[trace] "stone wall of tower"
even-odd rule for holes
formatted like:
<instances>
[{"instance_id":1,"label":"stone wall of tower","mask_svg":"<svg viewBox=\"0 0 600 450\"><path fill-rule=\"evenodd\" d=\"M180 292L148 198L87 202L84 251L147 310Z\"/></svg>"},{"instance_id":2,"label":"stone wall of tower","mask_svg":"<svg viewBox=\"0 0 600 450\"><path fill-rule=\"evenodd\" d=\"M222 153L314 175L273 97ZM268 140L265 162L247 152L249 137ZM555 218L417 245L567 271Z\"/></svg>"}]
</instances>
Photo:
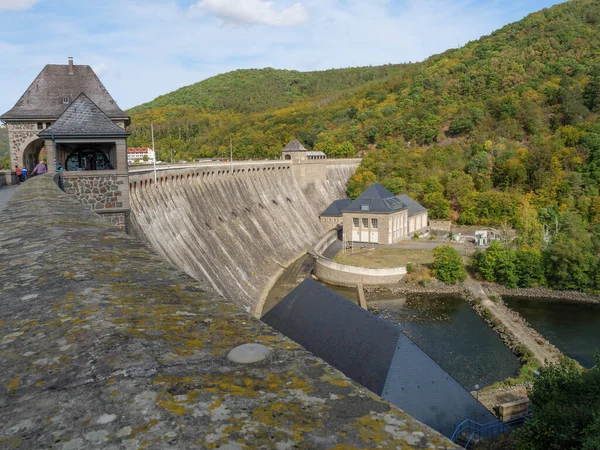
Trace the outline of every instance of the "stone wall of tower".
<instances>
[{"instance_id":1,"label":"stone wall of tower","mask_svg":"<svg viewBox=\"0 0 600 450\"><path fill-rule=\"evenodd\" d=\"M10 156L11 170L16 165L23 166L23 154L28 144L37 139L38 139L37 134L38 130L37 121L22 121L14 122L7 122Z\"/></svg>"}]
</instances>

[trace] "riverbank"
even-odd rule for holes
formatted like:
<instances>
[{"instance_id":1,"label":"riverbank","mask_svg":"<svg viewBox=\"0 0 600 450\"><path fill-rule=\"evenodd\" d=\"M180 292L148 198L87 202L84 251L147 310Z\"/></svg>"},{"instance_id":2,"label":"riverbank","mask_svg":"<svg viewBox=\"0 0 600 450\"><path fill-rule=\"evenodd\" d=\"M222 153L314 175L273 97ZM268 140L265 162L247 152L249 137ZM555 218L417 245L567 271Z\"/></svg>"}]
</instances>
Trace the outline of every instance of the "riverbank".
<instances>
[{"instance_id":1,"label":"riverbank","mask_svg":"<svg viewBox=\"0 0 600 450\"><path fill-rule=\"evenodd\" d=\"M558 291L543 287L527 288L508 288L504 286L493 283L485 282L481 282L482 286L489 296L503 296L520 297L536 299L553 300L557 300L573 302L590 303L596 303L600 304L600 296L594 296L578 291Z\"/></svg>"},{"instance_id":2,"label":"riverbank","mask_svg":"<svg viewBox=\"0 0 600 450\"><path fill-rule=\"evenodd\" d=\"M586 303L600 303L600 296L593 296L577 291L558 291L543 287L527 288L508 288L498 284L487 282L480 282L485 293L490 297L495 297L499 298L505 296L530 298L544 300L557 300ZM394 285L374 287L365 287L365 293L390 292L402 295L416 294L433 295L438 295L449 294L460 295L467 299L468 291L463 283L459 283L455 285L447 285L434 279L425 286L415 282L402 282ZM366 299L369 300L369 294Z\"/></svg>"}]
</instances>

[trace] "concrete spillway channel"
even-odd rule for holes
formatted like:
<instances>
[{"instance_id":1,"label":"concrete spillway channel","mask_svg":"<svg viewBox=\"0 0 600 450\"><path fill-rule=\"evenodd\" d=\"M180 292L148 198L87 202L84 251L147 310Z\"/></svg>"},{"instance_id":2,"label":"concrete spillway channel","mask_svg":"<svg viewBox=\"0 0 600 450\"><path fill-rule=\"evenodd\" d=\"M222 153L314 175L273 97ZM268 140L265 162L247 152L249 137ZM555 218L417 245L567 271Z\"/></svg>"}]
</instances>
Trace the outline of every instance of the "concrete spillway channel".
<instances>
[{"instance_id":1,"label":"concrete spillway channel","mask_svg":"<svg viewBox=\"0 0 600 450\"><path fill-rule=\"evenodd\" d=\"M318 216L333 200L345 197L346 182L357 168L360 160L323 161L319 171L304 173L300 180L296 169L290 162L274 161L228 165L220 164L158 172L158 185L154 185L152 172L132 174L130 178L132 228L135 234L160 255L195 278L208 280L219 293L234 300L252 312L260 309L259 304L268 288L281 270L307 250L323 233Z\"/></svg>"}]
</instances>

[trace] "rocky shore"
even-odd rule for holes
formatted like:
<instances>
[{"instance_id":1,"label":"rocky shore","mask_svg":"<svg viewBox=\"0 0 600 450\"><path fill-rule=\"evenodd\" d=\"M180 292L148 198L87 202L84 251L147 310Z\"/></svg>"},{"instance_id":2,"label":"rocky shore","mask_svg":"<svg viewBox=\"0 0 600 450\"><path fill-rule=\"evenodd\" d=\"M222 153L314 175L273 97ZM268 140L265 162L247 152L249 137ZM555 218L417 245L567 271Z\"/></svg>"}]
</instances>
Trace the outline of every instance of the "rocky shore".
<instances>
[{"instance_id":1,"label":"rocky shore","mask_svg":"<svg viewBox=\"0 0 600 450\"><path fill-rule=\"evenodd\" d=\"M557 300L586 303L600 303L600 296L594 296L578 291L562 291L554 290L542 287L528 288L509 288L495 283L485 282L481 282L482 287L487 295L499 297L508 296L530 298L549 300ZM434 279L433 281L424 286L416 282L404 283L400 283L383 287L371 287L365 286L364 289L368 301L376 298L377 293L385 292L402 295L418 294L437 295L459 295L468 300L470 295L464 283L459 283L455 285L447 285Z\"/></svg>"},{"instance_id":2,"label":"rocky shore","mask_svg":"<svg viewBox=\"0 0 600 450\"><path fill-rule=\"evenodd\" d=\"M417 283L402 283L386 286L370 287L365 285L364 289L367 301L372 301L376 299L378 294L382 292L400 295L422 294L435 295L459 295L464 298L467 294L464 284L448 285L433 279L433 281L424 286Z\"/></svg>"},{"instance_id":3,"label":"rocky shore","mask_svg":"<svg viewBox=\"0 0 600 450\"><path fill-rule=\"evenodd\" d=\"M578 291L562 291L554 290L542 287L528 288L516 288L512 289L498 284L486 282L482 282L481 284L488 295L520 297L542 299L557 300L586 303L600 303L600 296L594 296Z\"/></svg>"}]
</instances>

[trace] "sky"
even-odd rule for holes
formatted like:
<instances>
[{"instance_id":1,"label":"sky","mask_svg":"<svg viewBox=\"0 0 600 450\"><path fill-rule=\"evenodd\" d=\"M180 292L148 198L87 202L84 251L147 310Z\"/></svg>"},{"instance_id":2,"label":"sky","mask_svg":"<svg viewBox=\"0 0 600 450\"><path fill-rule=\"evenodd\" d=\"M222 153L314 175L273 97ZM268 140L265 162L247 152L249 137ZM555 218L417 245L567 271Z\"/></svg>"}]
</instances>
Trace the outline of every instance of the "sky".
<instances>
[{"instance_id":1,"label":"sky","mask_svg":"<svg viewBox=\"0 0 600 450\"><path fill-rule=\"evenodd\" d=\"M0 114L10 109L46 64L67 64L68 56L73 56L75 63L92 66L118 104L124 109L149 101L160 95L215 75L237 69L269 67L307 71L335 68L419 61L450 48L456 48L543 8L559 3L553 0L169 0L0 0Z\"/></svg>"}]
</instances>

